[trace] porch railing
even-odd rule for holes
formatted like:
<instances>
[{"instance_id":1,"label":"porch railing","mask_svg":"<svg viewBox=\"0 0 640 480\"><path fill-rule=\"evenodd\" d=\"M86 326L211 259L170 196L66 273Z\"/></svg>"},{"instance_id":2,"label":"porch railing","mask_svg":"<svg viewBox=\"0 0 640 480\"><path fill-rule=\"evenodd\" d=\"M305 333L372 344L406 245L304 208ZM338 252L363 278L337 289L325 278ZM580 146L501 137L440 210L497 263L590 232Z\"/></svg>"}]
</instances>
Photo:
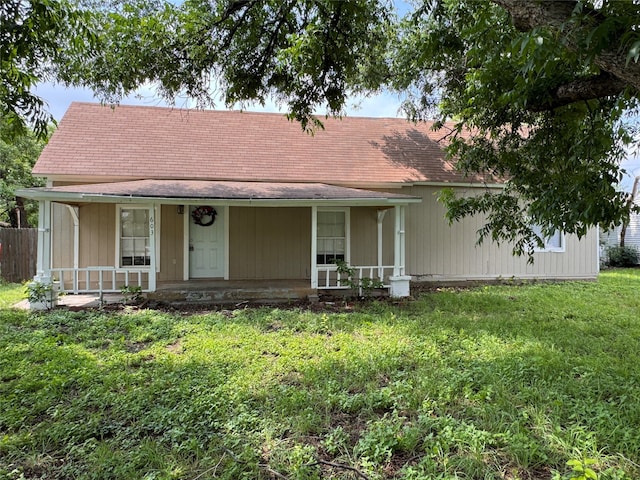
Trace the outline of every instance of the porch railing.
<instances>
[{"instance_id":1,"label":"porch railing","mask_svg":"<svg viewBox=\"0 0 640 480\"><path fill-rule=\"evenodd\" d=\"M361 297L363 293L362 282L363 279L368 279L374 282L380 282L383 288L390 288L390 284L389 277L393 275L394 271L394 266L349 266L356 272L351 281L359 286L358 293ZM322 290L341 289L347 289L353 287L344 274L339 274L337 265L327 265L325 266L317 266L317 288Z\"/></svg>"},{"instance_id":2,"label":"porch railing","mask_svg":"<svg viewBox=\"0 0 640 480\"><path fill-rule=\"evenodd\" d=\"M73 294L94 292L103 293L111 293L120 292L123 286L141 287L143 291L147 291L149 282L149 269L118 268L111 266L89 266L91 267L71 268L51 268L51 276L59 282L61 292L74 293Z\"/></svg>"}]
</instances>

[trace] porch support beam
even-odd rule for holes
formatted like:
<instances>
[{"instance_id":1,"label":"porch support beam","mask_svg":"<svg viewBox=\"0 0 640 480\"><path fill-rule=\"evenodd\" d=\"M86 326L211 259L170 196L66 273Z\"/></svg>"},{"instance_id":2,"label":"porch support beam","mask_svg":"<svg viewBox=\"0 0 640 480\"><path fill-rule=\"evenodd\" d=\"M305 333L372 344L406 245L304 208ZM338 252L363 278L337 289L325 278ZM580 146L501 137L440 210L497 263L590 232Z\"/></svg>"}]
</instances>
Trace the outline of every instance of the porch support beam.
<instances>
[{"instance_id":1,"label":"porch support beam","mask_svg":"<svg viewBox=\"0 0 640 480\"><path fill-rule=\"evenodd\" d=\"M47 200L40 200L39 205L38 236L36 276L33 281L47 284L51 283L51 201Z\"/></svg>"},{"instance_id":2,"label":"porch support beam","mask_svg":"<svg viewBox=\"0 0 640 480\"><path fill-rule=\"evenodd\" d=\"M72 218L73 222L74 243L73 248L73 266L76 270L79 266L79 207L66 204L66 206Z\"/></svg>"},{"instance_id":3,"label":"porch support beam","mask_svg":"<svg viewBox=\"0 0 640 480\"><path fill-rule=\"evenodd\" d=\"M405 244L405 234L404 227L405 217L404 206L395 206L395 221L394 244L394 276L404 275Z\"/></svg>"},{"instance_id":4,"label":"porch support beam","mask_svg":"<svg viewBox=\"0 0 640 480\"><path fill-rule=\"evenodd\" d=\"M157 262L156 233L156 207L154 203L148 208L149 216L149 237L150 263L148 277L148 290L153 293L156 289L156 268Z\"/></svg>"},{"instance_id":5,"label":"porch support beam","mask_svg":"<svg viewBox=\"0 0 640 480\"><path fill-rule=\"evenodd\" d=\"M378 275L379 279L383 282L383 273L384 273L382 268L383 264L383 221L385 216L387 212L387 209L382 209L377 211L377 255Z\"/></svg>"},{"instance_id":6,"label":"porch support beam","mask_svg":"<svg viewBox=\"0 0 640 480\"><path fill-rule=\"evenodd\" d=\"M405 274L405 207L404 205L397 205L395 209L394 255L394 274L390 279L391 288L390 289L390 295L393 297L404 297L409 296L410 284L411 277Z\"/></svg>"},{"instance_id":7,"label":"porch support beam","mask_svg":"<svg viewBox=\"0 0 640 480\"><path fill-rule=\"evenodd\" d=\"M227 205L223 206L224 234L224 248L224 280L229 280L230 274L230 211L230 207Z\"/></svg>"},{"instance_id":8,"label":"porch support beam","mask_svg":"<svg viewBox=\"0 0 640 480\"><path fill-rule=\"evenodd\" d=\"M312 206L311 209L311 277L311 289L318 289L318 280L317 257L317 206Z\"/></svg>"},{"instance_id":9,"label":"porch support beam","mask_svg":"<svg viewBox=\"0 0 640 480\"><path fill-rule=\"evenodd\" d=\"M77 270L79 266L79 207L66 204L66 206L72 218L73 222L73 232L74 236L73 247L73 266L76 271L74 272L73 276L72 289L74 294L78 294L78 275Z\"/></svg>"},{"instance_id":10,"label":"porch support beam","mask_svg":"<svg viewBox=\"0 0 640 480\"><path fill-rule=\"evenodd\" d=\"M183 208L183 281L188 281L190 277L190 244L190 211L191 205L185 204Z\"/></svg>"}]
</instances>

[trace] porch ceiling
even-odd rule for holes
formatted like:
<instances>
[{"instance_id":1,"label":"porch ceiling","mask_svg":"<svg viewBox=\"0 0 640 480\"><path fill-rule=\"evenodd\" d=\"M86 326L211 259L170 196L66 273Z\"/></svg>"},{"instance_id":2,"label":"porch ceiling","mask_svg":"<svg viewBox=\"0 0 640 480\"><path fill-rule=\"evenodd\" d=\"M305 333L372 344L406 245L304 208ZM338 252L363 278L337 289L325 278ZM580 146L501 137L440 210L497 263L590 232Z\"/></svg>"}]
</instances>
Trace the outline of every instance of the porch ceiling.
<instances>
[{"instance_id":1,"label":"porch ceiling","mask_svg":"<svg viewBox=\"0 0 640 480\"><path fill-rule=\"evenodd\" d=\"M401 205L420 202L421 198L402 194L350 188L320 183L288 183L185 180L136 180L121 182L61 186L26 189L20 190L17 194L26 198L72 203L99 202L108 203L141 201L139 202L160 201L167 203L195 203L205 201L220 201L232 205L252 204L277 205L291 204L296 205L350 204L357 205Z\"/></svg>"}]
</instances>

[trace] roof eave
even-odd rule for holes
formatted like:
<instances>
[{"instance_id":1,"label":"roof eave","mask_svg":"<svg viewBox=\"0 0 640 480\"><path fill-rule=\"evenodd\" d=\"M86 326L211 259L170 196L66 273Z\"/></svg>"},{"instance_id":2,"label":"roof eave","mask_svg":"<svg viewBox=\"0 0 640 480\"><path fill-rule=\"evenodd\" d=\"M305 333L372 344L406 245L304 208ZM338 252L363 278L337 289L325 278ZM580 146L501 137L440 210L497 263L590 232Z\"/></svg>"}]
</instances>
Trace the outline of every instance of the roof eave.
<instances>
[{"instance_id":1,"label":"roof eave","mask_svg":"<svg viewBox=\"0 0 640 480\"><path fill-rule=\"evenodd\" d=\"M229 206L260 206L264 207L287 206L307 207L314 206L356 206L407 205L421 202L422 198L405 196L401 198L386 197L368 198L305 198L299 199L287 198L273 199L253 198L237 199L214 197L172 197L96 194L61 192L53 192L42 189L33 188L16 190L17 195L28 199L78 204L83 203L161 203L170 205L195 204L204 202L217 203L222 203Z\"/></svg>"}]
</instances>

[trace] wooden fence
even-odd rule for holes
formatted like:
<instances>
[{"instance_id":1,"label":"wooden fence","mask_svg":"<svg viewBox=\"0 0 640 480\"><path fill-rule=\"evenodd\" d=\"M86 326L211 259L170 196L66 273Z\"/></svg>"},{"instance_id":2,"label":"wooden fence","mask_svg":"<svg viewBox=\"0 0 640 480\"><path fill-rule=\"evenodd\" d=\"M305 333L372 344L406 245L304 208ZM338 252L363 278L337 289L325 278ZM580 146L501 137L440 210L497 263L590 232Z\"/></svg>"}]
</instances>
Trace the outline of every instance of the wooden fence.
<instances>
[{"instance_id":1,"label":"wooden fence","mask_svg":"<svg viewBox=\"0 0 640 480\"><path fill-rule=\"evenodd\" d=\"M5 281L17 283L33 278L36 272L37 248L37 229L33 228L18 229L10 228L0 228L0 275Z\"/></svg>"}]
</instances>

